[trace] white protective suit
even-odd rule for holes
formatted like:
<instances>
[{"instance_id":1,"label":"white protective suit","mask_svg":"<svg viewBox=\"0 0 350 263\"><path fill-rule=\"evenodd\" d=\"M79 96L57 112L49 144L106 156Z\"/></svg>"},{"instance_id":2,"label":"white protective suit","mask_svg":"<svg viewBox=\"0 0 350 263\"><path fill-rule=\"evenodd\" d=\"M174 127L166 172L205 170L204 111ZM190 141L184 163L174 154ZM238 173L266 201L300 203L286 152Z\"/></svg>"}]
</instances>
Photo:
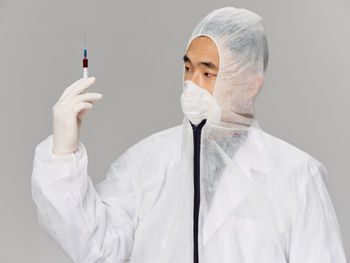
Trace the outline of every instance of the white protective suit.
<instances>
[{"instance_id":1,"label":"white protective suit","mask_svg":"<svg viewBox=\"0 0 350 263\"><path fill-rule=\"evenodd\" d=\"M197 252L198 263L346 263L338 222L327 187L327 171L322 163L307 153L286 142L263 131L255 117L243 117L245 113L255 116L254 100L262 85L261 78L267 65L267 43L260 17L251 11L229 7L213 10L203 18L195 28L188 42L187 48L194 37L202 35L209 37L216 43L220 57L219 73L215 85L213 95L221 109L221 116L209 114L207 119L201 122L195 137L191 124L185 115L181 124L153 134L136 143L111 164L106 179L94 186L87 172L88 162L87 150L80 141L77 153L61 156L52 155L53 135L49 136L36 147L32 175L32 193L37 209L40 224L74 262L88 263L97 262L172 263L194 263ZM199 185L194 188L194 174L200 175ZM200 199L200 209L196 215L195 207Z\"/></svg>"}]
</instances>

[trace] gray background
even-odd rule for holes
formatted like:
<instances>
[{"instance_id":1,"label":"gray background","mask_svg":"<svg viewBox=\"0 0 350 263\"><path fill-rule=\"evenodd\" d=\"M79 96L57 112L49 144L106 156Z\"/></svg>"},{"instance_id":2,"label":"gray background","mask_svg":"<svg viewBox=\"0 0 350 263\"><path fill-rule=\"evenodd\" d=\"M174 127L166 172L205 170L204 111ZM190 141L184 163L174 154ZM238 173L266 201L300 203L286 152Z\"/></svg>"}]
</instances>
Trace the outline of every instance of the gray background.
<instances>
[{"instance_id":1,"label":"gray background","mask_svg":"<svg viewBox=\"0 0 350 263\"><path fill-rule=\"evenodd\" d=\"M0 10L1 142L1 163L2 175L0 197L1 206L0 229L0 262L71 262L39 227L31 194L30 183L35 146L52 133L52 108L65 88L83 75L81 67L83 32L87 32L87 38L90 76L96 76L96 83L89 91L101 92L104 96L84 118L82 140L88 150L89 162L88 172L95 183L103 180L111 163L132 144L156 131L180 124L182 115L179 99L181 93L183 57L188 38L196 23L211 10L226 6L244 7L251 10L263 17L270 48L270 61L263 88L257 99L257 117L264 130L295 145L324 163L329 172L329 189L339 221L348 258L350 253L349 173L350 125L349 110L350 28L350 4L348 0L274 1L270 0L232 1L163 1L30 1L0 0Z\"/></svg>"}]
</instances>

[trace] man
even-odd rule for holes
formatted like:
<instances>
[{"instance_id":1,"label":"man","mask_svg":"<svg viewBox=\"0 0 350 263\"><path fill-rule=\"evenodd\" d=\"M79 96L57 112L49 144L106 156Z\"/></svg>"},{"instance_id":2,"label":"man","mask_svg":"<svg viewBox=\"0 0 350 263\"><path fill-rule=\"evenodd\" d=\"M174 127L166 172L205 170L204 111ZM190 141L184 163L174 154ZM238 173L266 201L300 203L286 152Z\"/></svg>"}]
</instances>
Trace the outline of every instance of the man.
<instances>
[{"instance_id":1,"label":"man","mask_svg":"<svg viewBox=\"0 0 350 263\"><path fill-rule=\"evenodd\" d=\"M346 263L338 222L327 188L327 171L321 162L296 147L263 131L255 117L254 100L262 86L268 59L268 48L261 17L249 10L227 7L213 10L199 22L192 33L184 57L184 81L181 103L184 116L182 124L150 135L132 146L111 165L105 180L94 186L87 172L87 150L79 140L81 129L81 118L101 96L93 93L80 94L93 84L94 80L80 80L67 88L54 108L54 133L36 147L32 179L33 198L37 206L40 224L74 262L164 262L211 262L270 263L274 262L305 263Z\"/></svg>"}]
</instances>

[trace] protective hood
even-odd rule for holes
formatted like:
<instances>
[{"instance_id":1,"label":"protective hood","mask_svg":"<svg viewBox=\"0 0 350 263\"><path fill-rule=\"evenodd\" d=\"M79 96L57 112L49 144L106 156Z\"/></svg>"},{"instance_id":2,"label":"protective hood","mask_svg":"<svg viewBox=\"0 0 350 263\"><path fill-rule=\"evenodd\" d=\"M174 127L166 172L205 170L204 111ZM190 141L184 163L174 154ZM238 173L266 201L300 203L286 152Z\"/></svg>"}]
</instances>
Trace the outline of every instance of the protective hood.
<instances>
[{"instance_id":1,"label":"protective hood","mask_svg":"<svg viewBox=\"0 0 350 263\"><path fill-rule=\"evenodd\" d=\"M230 7L225 7L213 11L206 15L195 27L188 41L186 51L193 39L199 36L206 36L212 39L216 45L219 55L219 69L213 93L214 97L221 108L221 118L219 122L213 118L209 118L206 122L225 127L244 125L249 126L255 113L254 101L262 86L263 82L263 75L268 63L268 48L267 41L262 23L262 18L256 14L246 9Z\"/></svg>"}]
</instances>

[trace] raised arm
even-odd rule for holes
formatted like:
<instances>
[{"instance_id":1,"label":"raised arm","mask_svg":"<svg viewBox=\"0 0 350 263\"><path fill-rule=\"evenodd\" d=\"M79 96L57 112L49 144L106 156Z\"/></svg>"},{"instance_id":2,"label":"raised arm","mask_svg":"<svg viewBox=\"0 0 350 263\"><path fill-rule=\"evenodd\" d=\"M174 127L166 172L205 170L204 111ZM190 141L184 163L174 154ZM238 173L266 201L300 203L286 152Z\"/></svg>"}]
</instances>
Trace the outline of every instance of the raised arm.
<instances>
[{"instance_id":1,"label":"raised arm","mask_svg":"<svg viewBox=\"0 0 350 263\"><path fill-rule=\"evenodd\" d=\"M53 139L51 135L36 147L32 175L32 196L37 208L37 213L40 225L74 262L88 263L93 262L123 262L132 256L134 230L137 224L135 212L136 194L134 184L134 180L139 168L138 160L132 153L132 149L127 151L112 164L105 179L94 187L91 178L87 175L88 158L85 146L80 141L78 150L74 153L66 155L58 156L52 153Z\"/></svg>"}]
</instances>

